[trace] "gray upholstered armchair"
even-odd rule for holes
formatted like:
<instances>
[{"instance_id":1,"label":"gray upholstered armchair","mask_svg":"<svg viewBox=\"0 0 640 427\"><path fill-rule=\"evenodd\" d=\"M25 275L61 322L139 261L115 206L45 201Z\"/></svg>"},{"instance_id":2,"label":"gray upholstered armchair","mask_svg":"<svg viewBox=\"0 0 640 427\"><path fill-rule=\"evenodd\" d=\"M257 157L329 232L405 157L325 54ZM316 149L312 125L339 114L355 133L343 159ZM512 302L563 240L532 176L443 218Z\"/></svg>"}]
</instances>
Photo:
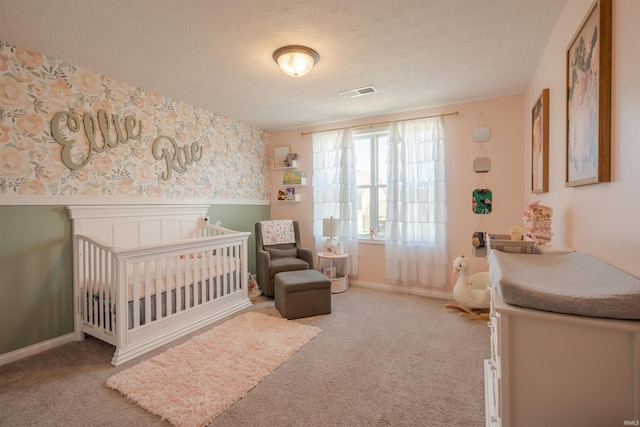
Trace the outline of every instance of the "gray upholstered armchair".
<instances>
[{"instance_id":1,"label":"gray upholstered armchair","mask_svg":"<svg viewBox=\"0 0 640 427\"><path fill-rule=\"evenodd\" d=\"M274 276L280 272L311 269L315 268L313 250L301 247L299 225L298 221L284 220L272 220L255 223L256 257L257 281L264 294L270 297L274 297Z\"/></svg>"}]
</instances>

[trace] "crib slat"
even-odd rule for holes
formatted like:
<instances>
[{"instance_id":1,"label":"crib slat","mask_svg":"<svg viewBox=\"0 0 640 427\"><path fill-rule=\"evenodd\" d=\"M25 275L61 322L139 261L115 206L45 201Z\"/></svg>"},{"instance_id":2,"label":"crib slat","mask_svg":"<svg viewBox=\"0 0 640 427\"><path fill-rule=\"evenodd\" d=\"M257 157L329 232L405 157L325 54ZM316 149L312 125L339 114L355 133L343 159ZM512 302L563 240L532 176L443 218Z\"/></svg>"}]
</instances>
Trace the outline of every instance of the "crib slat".
<instances>
[{"instance_id":1,"label":"crib slat","mask_svg":"<svg viewBox=\"0 0 640 427\"><path fill-rule=\"evenodd\" d=\"M151 294L150 273L150 261L145 261L143 265L144 280L143 284L144 290L144 302L145 320L145 324L149 324L153 320L151 314L151 310L152 304L151 300L152 292Z\"/></svg>"},{"instance_id":2,"label":"crib slat","mask_svg":"<svg viewBox=\"0 0 640 427\"><path fill-rule=\"evenodd\" d=\"M235 277L234 286L234 292L237 292L241 290L240 283L240 269L237 260L239 259L240 253L240 247L241 246L237 245L233 247L233 258L232 258L236 264L234 266L234 273Z\"/></svg>"},{"instance_id":3,"label":"crib slat","mask_svg":"<svg viewBox=\"0 0 640 427\"><path fill-rule=\"evenodd\" d=\"M89 286L87 274L88 254L88 242L84 239L79 242L81 246L81 251L79 255L83 258L79 264L79 266L81 271L79 271L80 281L83 291L81 296L82 314L82 321L86 323L89 311L89 291L88 286Z\"/></svg>"},{"instance_id":4,"label":"crib slat","mask_svg":"<svg viewBox=\"0 0 640 427\"><path fill-rule=\"evenodd\" d=\"M163 317L162 305L163 299L162 282L163 282L162 278L162 274L160 266L161 260L154 260L155 270L155 291L156 299L155 297L156 307L156 315L155 319L158 320Z\"/></svg>"},{"instance_id":5,"label":"crib slat","mask_svg":"<svg viewBox=\"0 0 640 427\"><path fill-rule=\"evenodd\" d=\"M97 287L98 299L97 297L98 305L98 324L102 329L106 329L106 318L104 310L104 304L105 300L104 291L103 259L104 254L102 249L96 246L96 263L95 267L96 269Z\"/></svg>"},{"instance_id":6,"label":"crib slat","mask_svg":"<svg viewBox=\"0 0 640 427\"><path fill-rule=\"evenodd\" d=\"M110 323L110 332L115 334L116 330L116 314L114 308L117 294L116 289L116 265L115 260L111 251L107 251L108 261L106 270L107 270L108 295L109 295L107 307L108 307L109 315L111 320Z\"/></svg>"},{"instance_id":7,"label":"crib slat","mask_svg":"<svg viewBox=\"0 0 640 427\"><path fill-rule=\"evenodd\" d=\"M177 302L177 312L181 312L183 304L182 285L181 275L180 266L181 268L180 256L176 256L175 261L176 266L175 271L176 286ZM186 299L187 297L185 288L184 303L184 307L187 307Z\"/></svg>"},{"instance_id":8,"label":"crib slat","mask_svg":"<svg viewBox=\"0 0 640 427\"><path fill-rule=\"evenodd\" d=\"M214 280L213 281L214 276L213 269L213 251L207 251L207 263L208 267L207 276L207 285L209 301L213 300L214 298L213 284Z\"/></svg>"},{"instance_id":9,"label":"crib slat","mask_svg":"<svg viewBox=\"0 0 640 427\"><path fill-rule=\"evenodd\" d=\"M166 279L166 293L167 297L166 298L167 304L166 313L167 317L173 316L173 310L174 302L176 301L176 297L173 292L174 287L173 284L173 276L171 273L170 264L171 266L171 258L167 257L163 259L165 265Z\"/></svg>"},{"instance_id":10,"label":"crib slat","mask_svg":"<svg viewBox=\"0 0 640 427\"><path fill-rule=\"evenodd\" d=\"M204 274L204 258L205 254L202 251L198 253L197 258L198 269L197 273L198 277L197 281L199 282L200 304L206 303L206 284Z\"/></svg>"},{"instance_id":11,"label":"crib slat","mask_svg":"<svg viewBox=\"0 0 640 427\"><path fill-rule=\"evenodd\" d=\"M229 279L229 290L230 294L234 294L236 285L234 273L235 273L235 263L234 265L235 247L233 246L229 246L228 259L228 264L227 268Z\"/></svg>"},{"instance_id":12,"label":"crib slat","mask_svg":"<svg viewBox=\"0 0 640 427\"><path fill-rule=\"evenodd\" d=\"M190 255L191 259L190 259L192 266L192 272L190 275L192 278L192 282L194 290L195 297L194 298L194 306L197 306L201 304L202 292L202 287L198 280L200 279L199 272L199 261L198 254L193 253Z\"/></svg>"},{"instance_id":13,"label":"crib slat","mask_svg":"<svg viewBox=\"0 0 640 427\"><path fill-rule=\"evenodd\" d=\"M132 266L133 272L132 276L133 280L132 288L132 297L133 319L133 328L140 326L140 317L139 298L140 298L138 285L139 281L139 264L135 262Z\"/></svg>"},{"instance_id":14,"label":"crib slat","mask_svg":"<svg viewBox=\"0 0 640 427\"><path fill-rule=\"evenodd\" d=\"M103 330L107 331L109 326L109 322L107 310L106 279L105 269L106 261L106 256L105 252L103 248L99 248L98 276L99 284L99 299L100 323Z\"/></svg>"},{"instance_id":15,"label":"crib slat","mask_svg":"<svg viewBox=\"0 0 640 427\"><path fill-rule=\"evenodd\" d=\"M179 282L177 278L177 272L178 256L171 258L171 269L172 285L175 289L176 309L176 314L180 313L182 304L182 299L183 301L181 290L180 292Z\"/></svg>"},{"instance_id":16,"label":"crib slat","mask_svg":"<svg viewBox=\"0 0 640 427\"><path fill-rule=\"evenodd\" d=\"M97 281L96 276L97 272L95 267L96 259L96 253L97 249L94 244L91 247L89 260L90 276L91 277L90 284L90 298L92 302L91 305L91 314L90 323L95 326L96 322L96 317L98 317L96 311L96 305L94 297L96 293L96 289Z\"/></svg>"},{"instance_id":17,"label":"crib slat","mask_svg":"<svg viewBox=\"0 0 640 427\"><path fill-rule=\"evenodd\" d=\"M200 282L200 286L199 286L201 294L202 294L201 299L201 304L206 303L207 299L207 293L206 284L205 277L206 279L205 272L205 261L206 261L205 257L206 255L204 251L200 251L198 254L199 274Z\"/></svg>"},{"instance_id":18,"label":"crib slat","mask_svg":"<svg viewBox=\"0 0 640 427\"><path fill-rule=\"evenodd\" d=\"M217 248L216 265L216 277L217 293L217 297L219 298L223 296L223 286L221 274L222 270L221 259L222 261L222 253L223 249L219 248L218 250Z\"/></svg>"},{"instance_id":19,"label":"crib slat","mask_svg":"<svg viewBox=\"0 0 640 427\"><path fill-rule=\"evenodd\" d=\"M223 270L221 273L223 274L224 290L224 294L227 295L230 293L229 285L229 276L228 271L229 273L228 263L229 247L225 247L223 250Z\"/></svg>"},{"instance_id":20,"label":"crib slat","mask_svg":"<svg viewBox=\"0 0 640 427\"><path fill-rule=\"evenodd\" d=\"M194 293L194 289L190 282L192 282L189 278L189 274L191 268L188 255L186 255L184 259L184 279L185 295L188 295L188 297L185 297L186 303L185 310L193 306L195 297Z\"/></svg>"}]
</instances>

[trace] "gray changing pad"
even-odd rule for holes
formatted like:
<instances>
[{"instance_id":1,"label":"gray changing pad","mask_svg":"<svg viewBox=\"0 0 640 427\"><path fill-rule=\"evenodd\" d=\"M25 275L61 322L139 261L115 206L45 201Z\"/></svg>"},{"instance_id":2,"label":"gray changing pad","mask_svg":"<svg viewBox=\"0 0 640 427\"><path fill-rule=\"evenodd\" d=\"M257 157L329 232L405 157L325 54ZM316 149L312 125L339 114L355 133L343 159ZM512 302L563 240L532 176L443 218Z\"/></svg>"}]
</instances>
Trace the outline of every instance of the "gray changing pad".
<instances>
[{"instance_id":1,"label":"gray changing pad","mask_svg":"<svg viewBox=\"0 0 640 427\"><path fill-rule=\"evenodd\" d=\"M523 307L560 313L619 319L640 319L640 280L602 261L587 254L578 252L560 255L536 255L500 252L496 250L491 250L488 259L491 282L499 294L506 303Z\"/></svg>"}]
</instances>

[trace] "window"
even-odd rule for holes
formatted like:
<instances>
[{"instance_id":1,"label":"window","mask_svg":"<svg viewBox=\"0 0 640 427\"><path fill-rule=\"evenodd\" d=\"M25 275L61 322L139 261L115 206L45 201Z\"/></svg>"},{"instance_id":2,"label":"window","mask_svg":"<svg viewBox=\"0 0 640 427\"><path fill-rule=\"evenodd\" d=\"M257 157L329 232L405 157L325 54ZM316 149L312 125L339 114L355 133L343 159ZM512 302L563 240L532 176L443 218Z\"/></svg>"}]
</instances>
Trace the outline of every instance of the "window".
<instances>
[{"instance_id":1,"label":"window","mask_svg":"<svg viewBox=\"0 0 640 427\"><path fill-rule=\"evenodd\" d=\"M377 237L384 237L386 216L387 154L388 129L374 131L354 132L354 139L356 158L357 202L357 213L358 233L360 237L369 237L370 229L374 230Z\"/></svg>"}]
</instances>

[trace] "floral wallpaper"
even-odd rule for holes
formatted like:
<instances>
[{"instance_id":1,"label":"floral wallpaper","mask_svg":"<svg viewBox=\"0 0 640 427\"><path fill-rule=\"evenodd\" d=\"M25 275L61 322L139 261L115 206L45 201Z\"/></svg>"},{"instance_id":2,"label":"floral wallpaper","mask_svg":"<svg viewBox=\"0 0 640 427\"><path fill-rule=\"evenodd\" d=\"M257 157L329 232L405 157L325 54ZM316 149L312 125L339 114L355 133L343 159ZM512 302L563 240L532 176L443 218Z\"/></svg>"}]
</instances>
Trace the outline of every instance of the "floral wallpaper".
<instances>
[{"instance_id":1,"label":"floral wallpaper","mask_svg":"<svg viewBox=\"0 0 640 427\"><path fill-rule=\"evenodd\" d=\"M268 200L269 144L267 132L198 108L23 48L17 47L0 40L0 196L78 196L232 199L261 201ZM107 144L98 128L93 143L82 129L83 116L97 127L99 115L119 119L120 133L126 133L125 119L135 120L135 137L119 144ZM199 156L193 156L180 172L167 173L168 162L153 155L153 142L160 138L164 142L173 141L185 152L197 148ZM73 141L74 158L91 155L85 165L72 169L66 166L62 156L64 146L52 136L52 119L59 112L67 112L65 119L59 121L65 126L64 137ZM70 131L70 114L78 119L80 129L76 132ZM113 119L109 132L116 141L117 135Z\"/></svg>"}]
</instances>

